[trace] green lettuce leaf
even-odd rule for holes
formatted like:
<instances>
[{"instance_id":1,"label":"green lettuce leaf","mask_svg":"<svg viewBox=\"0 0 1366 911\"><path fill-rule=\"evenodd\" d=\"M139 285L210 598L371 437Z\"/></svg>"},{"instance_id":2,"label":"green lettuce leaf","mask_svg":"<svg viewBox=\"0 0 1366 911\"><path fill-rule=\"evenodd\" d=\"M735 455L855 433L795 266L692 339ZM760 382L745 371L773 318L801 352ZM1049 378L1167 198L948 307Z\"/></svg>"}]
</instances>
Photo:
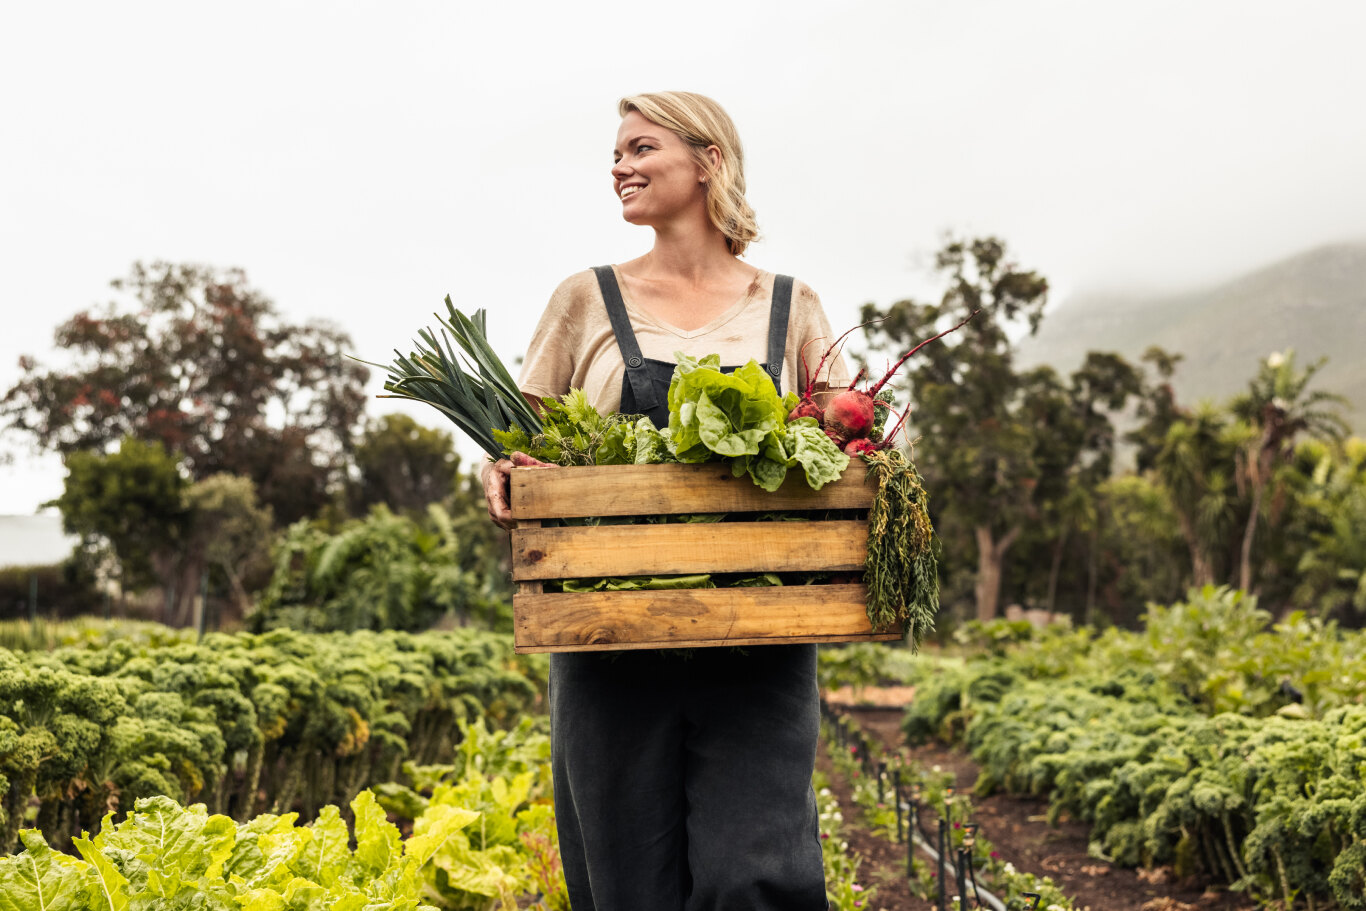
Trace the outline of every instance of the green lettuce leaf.
<instances>
[{"instance_id":1,"label":"green lettuce leaf","mask_svg":"<svg viewBox=\"0 0 1366 911\"><path fill-rule=\"evenodd\" d=\"M820 427L816 419L808 417L786 424L785 440L788 456L797 464L801 465L808 483L813 489L818 490L825 484L838 479L849 465L849 457L834 444Z\"/></svg>"},{"instance_id":2,"label":"green lettuce leaf","mask_svg":"<svg viewBox=\"0 0 1366 911\"><path fill-rule=\"evenodd\" d=\"M94 880L85 864L76 859L52 850L38 830L22 830L19 835L25 851L17 855L0 858L0 911L29 911L46 908L55 909L92 907Z\"/></svg>"},{"instance_id":3,"label":"green lettuce leaf","mask_svg":"<svg viewBox=\"0 0 1366 911\"><path fill-rule=\"evenodd\" d=\"M769 491L778 490L791 467L800 466L813 490L838 477L848 465L848 458L822 433L815 419L803 419L788 425L786 417L798 401L793 393L781 398L767 372L753 359L730 374L722 373L717 355L695 359L678 352L668 398L670 410L669 445L679 462L702 462L716 459L729 460L734 476L748 474L757 486Z\"/></svg>"}]
</instances>

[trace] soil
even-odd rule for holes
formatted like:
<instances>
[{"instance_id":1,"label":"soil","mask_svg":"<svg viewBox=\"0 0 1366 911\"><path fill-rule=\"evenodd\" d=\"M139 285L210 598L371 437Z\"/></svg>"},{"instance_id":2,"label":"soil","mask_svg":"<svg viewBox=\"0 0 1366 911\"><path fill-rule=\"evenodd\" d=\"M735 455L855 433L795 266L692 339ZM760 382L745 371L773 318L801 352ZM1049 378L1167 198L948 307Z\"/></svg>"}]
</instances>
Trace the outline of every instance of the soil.
<instances>
[{"instance_id":1,"label":"soil","mask_svg":"<svg viewBox=\"0 0 1366 911\"><path fill-rule=\"evenodd\" d=\"M1079 908L1094 911L1254 911L1257 904L1245 896L1215 889L1195 880L1177 881L1169 868L1135 870L1116 867L1088 855L1088 824L1063 817L1055 827L1046 822L1047 800L998 794L972 798L981 833L1004 859L1020 870L1050 877ZM859 827L848 781L834 773L823 750L818 764L828 775L846 816L843 836L865 860L859 873L879 889L869 911L933 911L933 902L912 897L905 876L905 846L891 844ZM870 706L869 692L861 694L862 707L845 707L870 735L875 735L887 749L907 750L900 729L901 709ZM947 745L936 743L909 749L911 757L927 767L937 766L956 775L958 789L970 794L979 769L966 754Z\"/></svg>"}]
</instances>

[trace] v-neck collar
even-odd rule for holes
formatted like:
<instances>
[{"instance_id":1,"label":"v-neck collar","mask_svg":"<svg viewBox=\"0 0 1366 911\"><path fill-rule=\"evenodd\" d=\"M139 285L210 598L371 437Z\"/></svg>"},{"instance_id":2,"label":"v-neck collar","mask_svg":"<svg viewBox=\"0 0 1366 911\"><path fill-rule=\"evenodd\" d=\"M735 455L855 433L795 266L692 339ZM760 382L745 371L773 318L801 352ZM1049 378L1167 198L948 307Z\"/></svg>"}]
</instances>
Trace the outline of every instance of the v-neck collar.
<instances>
[{"instance_id":1,"label":"v-neck collar","mask_svg":"<svg viewBox=\"0 0 1366 911\"><path fill-rule=\"evenodd\" d=\"M756 280L752 281L738 300L710 322L693 330L684 330L649 314L634 304L618 267L613 263L612 268L627 311L634 317L659 328L681 339L692 339L705 335L718 329L739 315L762 289L768 279L768 273L760 269Z\"/></svg>"}]
</instances>

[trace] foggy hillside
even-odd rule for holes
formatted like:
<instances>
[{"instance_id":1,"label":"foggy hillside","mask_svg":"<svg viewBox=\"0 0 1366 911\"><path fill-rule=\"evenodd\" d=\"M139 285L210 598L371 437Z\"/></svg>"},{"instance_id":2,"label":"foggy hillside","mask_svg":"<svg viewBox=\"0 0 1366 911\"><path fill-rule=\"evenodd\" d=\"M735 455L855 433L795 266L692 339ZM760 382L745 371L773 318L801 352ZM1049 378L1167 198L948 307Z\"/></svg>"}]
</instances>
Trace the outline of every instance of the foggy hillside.
<instances>
[{"instance_id":1,"label":"foggy hillside","mask_svg":"<svg viewBox=\"0 0 1366 911\"><path fill-rule=\"evenodd\" d=\"M1192 404L1205 397L1220 402L1244 388L1256 371L1259 360L1272 352L1293 348L1301 367L1324 355L1329 359L1310 387L1336 392L1351 400L1344 415L1358 435L1366 433L1366 243L1321 246L1211 287L1158 297L1080 293L1047 312L1037 336L1020 343L1020 364L1026 366L1047 362L1064 374L1078 367L1086 350L1114 350L1134 360L1151 344L1184 354L1174 379L1180 402Z\"/></svg>"}]
</instances>

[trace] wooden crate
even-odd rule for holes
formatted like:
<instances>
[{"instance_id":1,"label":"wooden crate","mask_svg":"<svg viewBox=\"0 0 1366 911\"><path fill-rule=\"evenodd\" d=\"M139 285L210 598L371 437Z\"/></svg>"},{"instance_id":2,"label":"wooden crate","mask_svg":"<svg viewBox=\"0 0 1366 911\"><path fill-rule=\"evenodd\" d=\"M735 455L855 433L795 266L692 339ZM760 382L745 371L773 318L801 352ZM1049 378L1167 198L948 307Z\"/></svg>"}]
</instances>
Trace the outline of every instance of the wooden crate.
<instances>
[{"instance_id":1,"label":"wooden crate","mask_svg":"<svg viewBox=\"0 0 1366 911\"><path fill-rule=\"evenodd\" d=\"M873 633L866 615L866 587L860 583L768 587L578 593L544 592L546 580L621 576L808 571L860 574L866 557L867 513L874 495L861 460L817 493L795 469L778 491L768 494L746 477L734 478L726 465L610 466L512 470L511 508L518 527L512 532L515 644L519 653L795 643L898 640L904 632ZM760 521L544 527L544 520L591 516L641 516L701 513L742 513L849 509L856 518L834 521Z\"/></svg>"}]
</instances>

